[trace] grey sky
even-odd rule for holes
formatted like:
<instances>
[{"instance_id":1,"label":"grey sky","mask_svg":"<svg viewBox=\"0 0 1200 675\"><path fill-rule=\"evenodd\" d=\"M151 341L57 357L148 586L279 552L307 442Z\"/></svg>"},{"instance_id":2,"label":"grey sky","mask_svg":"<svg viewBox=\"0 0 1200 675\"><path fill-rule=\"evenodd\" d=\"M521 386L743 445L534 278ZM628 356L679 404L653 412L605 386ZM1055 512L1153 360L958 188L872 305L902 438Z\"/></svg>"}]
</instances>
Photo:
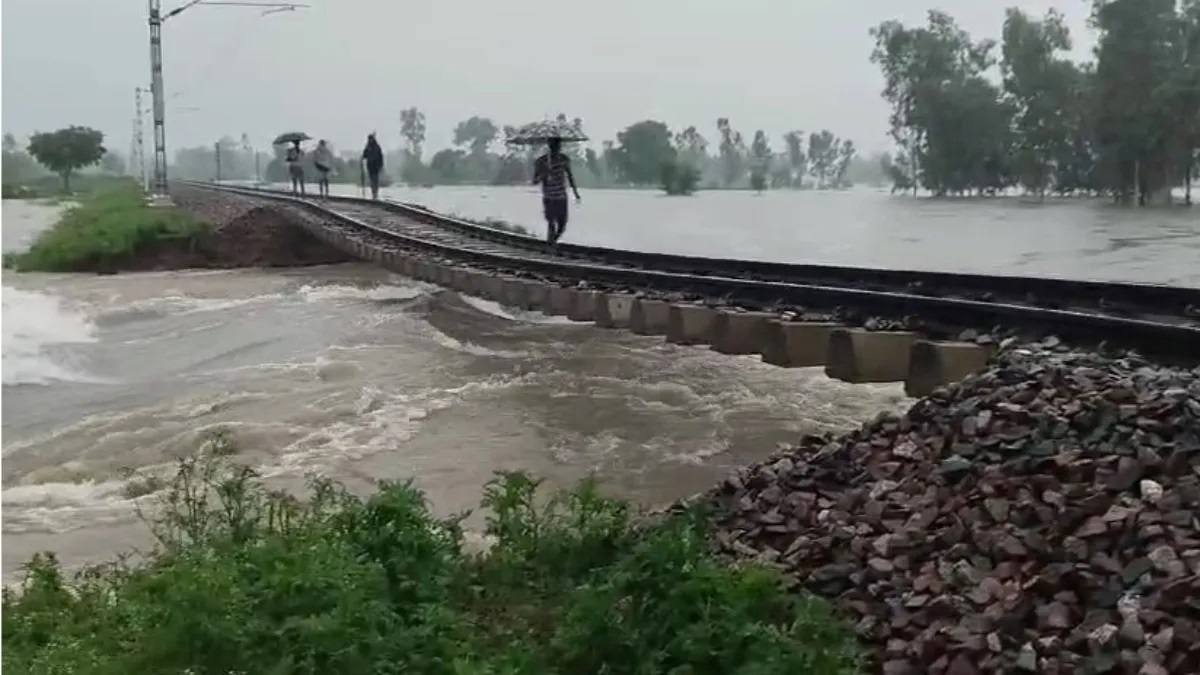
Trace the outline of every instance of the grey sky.
<instances>
[{"instance_id":1,"label":"grey sky","mask_svg":"<svg viewBox=\"0 0 1200 675\"><path fill-rule=\"evenodd\" d=\"M593 140L613 137L618 129L639 119L658 118L675 128L695 124L711 141L717 116L726 116L749 138L757 127L766 130L776 147L783 131L828 128L873 150L886 147L886 104L878 97L882 79L869 60L869 27L889 18L920 24L928 7L945 9L976 37L998 37L1006 3L996 0L622 0L587 1L549 0L308 0L310 9L262 17L253 9L196 6L164 26L165 78L168 103L168 151L246 132L256 144L264 145L279 131L296 127L352 148L373 128L387 147L400 145L398 110L414 104L427 114L429 149L448 146L454 124L473 114L488 115L499 124L520 123L560 112L582 117ZM102 128L114 150L128 150L135 86L149 82L146 0L3 0L3 129L21 135L77 123ZM1036 15L1054 6L1068 16L1081 55L1093 43L1085 28L1089 0L1026 0L1018 5ZM167 9L181 0L163 0Z\"/></svg>"}]
</instances>

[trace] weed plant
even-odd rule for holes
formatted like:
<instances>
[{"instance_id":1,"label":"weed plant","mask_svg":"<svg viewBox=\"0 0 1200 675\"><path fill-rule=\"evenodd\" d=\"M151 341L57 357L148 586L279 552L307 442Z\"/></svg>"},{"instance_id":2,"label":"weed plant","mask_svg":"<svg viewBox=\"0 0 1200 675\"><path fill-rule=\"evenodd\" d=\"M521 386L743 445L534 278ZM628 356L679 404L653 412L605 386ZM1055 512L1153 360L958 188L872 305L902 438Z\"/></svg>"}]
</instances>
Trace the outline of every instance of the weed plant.
<instances>
[{"instance_id":1,"label":"weed plant","mask_svg":"<svg viewBox=\"0 0 1200 675\"><path fill-rule=\"evenodd\" d=\"M23 271L69 272L87 270L114 269L152 248L167 242L189 242L207 228L174 208L148 206L144 194L136 184L130 181L109 182L92 192L81 194L79 204L66 211L54 226L40 234L28 251L5 257L5 265Z\"/></svg>"},{"instance_id":2,"label":"weed plant","mask_svg":"<svg viewBox=\"0 0 1200 675\"><path fill-rule=\"evenodd\" d=\"M702 514L696 511L652 522L641 518L628 504L601 496L590 481L540 500L538 483L521 473L501 474L486 487L483 500L492 547L485 553L471 553L463 546L462 518L434 518L422 493L407 482L383 483L371 497L358 498L328 480L314 480L305 502L267 489L253 472L211 452L183 461L159 499L150 524L157 542L154 552L139 564L113 563L68 576L51 555L38 555L26 566L24 582L3 595L3 666L6 672L36 675L233 675L440 674L453 675L548 674L825 675L860 672L859 652L851 633L820 600L784 592L775 573L752 565L730 565L712 555Z\"/></svg>"}]
</instances>

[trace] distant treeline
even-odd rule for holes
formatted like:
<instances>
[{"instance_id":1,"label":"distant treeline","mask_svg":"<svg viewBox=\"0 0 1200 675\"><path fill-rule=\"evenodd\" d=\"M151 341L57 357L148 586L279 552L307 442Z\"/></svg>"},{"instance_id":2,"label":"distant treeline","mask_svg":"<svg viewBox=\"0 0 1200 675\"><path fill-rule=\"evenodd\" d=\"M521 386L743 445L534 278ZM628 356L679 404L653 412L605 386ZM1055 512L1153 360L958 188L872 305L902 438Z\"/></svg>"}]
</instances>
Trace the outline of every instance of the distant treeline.
<instances>
[{"instance_id":1,"label":"distant treeline","mask_svg":"<svg viewBox=\"0 0 1200 675\"><path fill-rule=\"evenodd\" d=\"M892 20L871 30L876 44L872 56L885 76L884 96L892 105L891 132L900 149L886 169L898 189L924 188L938 195L992 193L1016 186L1037 194L1110 194L1123 203L1166 202L1173 186L1190 185L1200 162L1200 0L1093 0L1092 24L1099 33L1094 62L1075 63L1066 56L1072 40L1061 15L1052 10L1042 19L1031 18L1018 9L1009 9L1000 40L975 40L942 11L929 11L927 26L909 27Z\"/></svg>"},{"instance_id":2,"label":"distant treeline","mask_svg":"<svg viewBox=\"0 0 1200 675\"><path fill-rule=\"evenodd\" d=\"M697 174L698 187L710 189L833 188L859 183L886 185L885 157L858 158L853 141L841 139L828 130L807 134L796 130L779 138L777 153L763 130L755 132L749 145L727 118L719 118L714 125L714 145L694 126L673 130L661 121L647 120L634 123L617 134L617 139L600 142L598 150L592 143L569 144L564 148L574 159L576 178L587 187L657 187L663 184L665 174L684 164ZM545 148L507 147L502 141L513 128L497 126L490 118L474 116L455 126L451 146L425 157L425 114L411 107L400 114L400 134L404 146L386 151L385 170L393 179L412 185L447 184L509 185L528 183L533 160ZM216 177L216 147L220 147L222 179L284 181L287 177L282 148L256 154L245 137L239 142L228 136L216 146L185 148L175 153L174 176L207 179ZM359 149L335 151L334 181L353 183L359 181ZM573 120L582 128L582 119Z\"/></svg>"}]
</instances>

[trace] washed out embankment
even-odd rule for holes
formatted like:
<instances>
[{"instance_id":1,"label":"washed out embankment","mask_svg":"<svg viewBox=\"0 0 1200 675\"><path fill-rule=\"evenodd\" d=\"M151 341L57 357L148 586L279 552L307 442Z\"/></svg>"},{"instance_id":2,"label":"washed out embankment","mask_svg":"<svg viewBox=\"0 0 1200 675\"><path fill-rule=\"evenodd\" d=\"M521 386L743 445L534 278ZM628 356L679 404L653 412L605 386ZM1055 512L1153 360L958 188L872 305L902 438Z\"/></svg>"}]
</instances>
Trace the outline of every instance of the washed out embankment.
<instances>
[{"instance_id":1,"label":"washed out embankment","mask_svg":"<svg viewBox=\"0 0 1200 675\"><path fill-rule=\"evenodd\" d=\"M296 224L294 211L287 207L240 195L225 194L180 187L173 193L174 207L149 207L142 193L133 183L120 182L81 196L77 205L67 210L56 224L41 234L25 253L6 256L6 265L24 271L117 273L127 271L153 271L187 269L224 269L258 267L295 267L346 262L354 258L321 241Z\"/></svg>"}]
</instances>

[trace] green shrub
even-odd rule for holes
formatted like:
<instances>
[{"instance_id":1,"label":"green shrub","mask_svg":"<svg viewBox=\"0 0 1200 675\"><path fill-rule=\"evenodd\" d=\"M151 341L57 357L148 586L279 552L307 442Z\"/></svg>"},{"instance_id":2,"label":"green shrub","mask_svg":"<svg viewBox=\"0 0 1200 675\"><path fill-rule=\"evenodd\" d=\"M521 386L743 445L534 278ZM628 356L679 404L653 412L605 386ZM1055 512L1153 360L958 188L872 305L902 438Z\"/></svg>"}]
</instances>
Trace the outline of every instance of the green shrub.
<instances>
[{"instance_id":1,"label":"green shrub","mask_svg":"<svg viewBox=\"0 0 1200 675\"><path fill-rule=\"evenodd\" d=\"M661 187L668 195L677 196L684 196L693 194L700 180L700 172L694 167L689 164L678 161L668 161L661 168Z\"/></svg>"},{"instance_id":2,"label":"green shrub","mask_svg":"<svg viewBox=\"0 0 1200 675\"><path fill-rule=\"evenodd\" d=\"M3 667L19 674L61 674L396 673L416 674L629 673L809 673L815 675L859 672L859 655L851 633L817 600L784 592L772 571L728 564L713 556L699 512L648 524L625 503L600 496L591 482L539 501L538 483L521 474L503 474L487 486L484 501L493 548L479 555L466 552L459 518L440 520L431 515L423 495L409 483L384 483L370 498L356 498L329 481L315 480L306 503L266 489L250 471L210 455L182 462L150 521L159 545L138 567L122 563L94 568L69 579L51 555L37 555L27 566L22 587L3 596Z\"/></svg>"},{"instance_id":3,"label":"green shrub","mask_svg":"<svg viewBox=\"0 0 1200 675\"><path fill-rule=\"evenodd\" d=\"M80 204L69 209L53 227L41 233L28 251L6 258L6 265L24 271L66 272L110 268L129 262L148 249L166 242L191 240L207 228L174 208L153 208L148 206L141 190L132 181L118 181L81 196Z\"/></svg>"}]
</instances>

